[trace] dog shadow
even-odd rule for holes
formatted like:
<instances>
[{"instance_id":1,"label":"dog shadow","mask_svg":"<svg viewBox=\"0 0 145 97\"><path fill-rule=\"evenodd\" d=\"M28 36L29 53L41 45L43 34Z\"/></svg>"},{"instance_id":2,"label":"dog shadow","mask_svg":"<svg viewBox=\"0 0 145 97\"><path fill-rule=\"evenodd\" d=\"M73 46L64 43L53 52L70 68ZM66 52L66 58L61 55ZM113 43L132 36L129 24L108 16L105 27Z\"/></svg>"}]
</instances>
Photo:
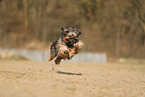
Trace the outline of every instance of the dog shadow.
<instances>
[{"instance_id":1,"label":"dog shadow","mask_svg":"<svg viewBox=\"0 0 145 97\"><path fill-rule=\"evenodd\" d=\"M79 73L75 73L67 72L58 71L56 72L60 74L73 75L79 75L79 76L83 74Z\"/></svg>"}]
</instances>

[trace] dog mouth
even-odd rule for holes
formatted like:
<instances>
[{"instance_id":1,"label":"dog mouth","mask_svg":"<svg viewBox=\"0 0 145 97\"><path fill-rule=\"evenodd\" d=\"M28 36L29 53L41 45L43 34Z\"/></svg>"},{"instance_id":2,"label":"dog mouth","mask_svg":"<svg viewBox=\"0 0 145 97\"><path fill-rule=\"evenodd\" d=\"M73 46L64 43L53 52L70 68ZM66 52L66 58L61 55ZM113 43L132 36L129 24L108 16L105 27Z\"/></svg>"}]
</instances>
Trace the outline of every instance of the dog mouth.
<instances>
[{"instance_id":1,"label":"dog mouth","mask_svg":"<svg viewBox=\"0 0 145 97\"><path fill-rule=\"evenodd\" d=\"M78 38L77 40L74 36L73 38L69 38L65 39L67 44L69 45L73 45L73 44L78 42Z\"/></svg>"}]
</instances>

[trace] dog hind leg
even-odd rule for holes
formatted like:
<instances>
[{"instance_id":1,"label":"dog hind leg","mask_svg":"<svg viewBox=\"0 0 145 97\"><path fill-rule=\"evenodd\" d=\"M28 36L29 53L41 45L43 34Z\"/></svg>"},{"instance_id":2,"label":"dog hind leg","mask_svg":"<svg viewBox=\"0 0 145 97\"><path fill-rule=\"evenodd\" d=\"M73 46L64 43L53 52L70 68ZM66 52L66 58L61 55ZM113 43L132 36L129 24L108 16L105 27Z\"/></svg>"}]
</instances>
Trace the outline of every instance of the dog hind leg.
<instances>
[{"instance_id":1,"label":"dog hind leg","mask_svg":"<svg viewBox=\"0 0 145 97\"><path fill-rule=\"evenodd\" d=\"M56 57L57 53L55 46L51 45L50 50L50 55L48 59L48 61L50 61L54 59Z\"/></svg>"},{"instance_id":2,"label":"dog hind leg","mask_svg":"<svg viewBox=\"0 0 145 97\"><path fill-rule=\"evenodd\" d=\"M55 60L55 64L60 64L62 58L58 56Z\"/></svg>"}]
</instances>

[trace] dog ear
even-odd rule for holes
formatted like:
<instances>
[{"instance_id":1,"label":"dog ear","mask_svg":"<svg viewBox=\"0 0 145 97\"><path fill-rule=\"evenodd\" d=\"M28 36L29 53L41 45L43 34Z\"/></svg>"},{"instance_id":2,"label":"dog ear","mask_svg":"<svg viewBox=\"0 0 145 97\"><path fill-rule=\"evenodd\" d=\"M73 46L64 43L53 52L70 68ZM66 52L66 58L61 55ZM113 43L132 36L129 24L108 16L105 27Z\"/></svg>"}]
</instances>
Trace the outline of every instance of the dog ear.
<instances>
[{"instance_id":1,"label":"dog ear","mask_svg":"<svg viewBox=\"0 0 145 97\"><path fill-rule=\"evenodd\" d=\"M69 30L67 28L63 27L61 27L61 29L64 35L66 36L69 32Z\"/></svg>"},{"instance_id":2,"label":"dog ear","mask_svg":"<svg viewBox=\"0 0 145 97\"><path fill-rule=\"evenodd\" d=\"M83 32L78 32L78 35L81 35L82 33Z\"/></svg>"},{"instance_id":3,"label":"dog ear","mask_svg":"<svg viewBox=\"0 0 145 97\"><path fill-rule=\"evenodd\" d=\"M61 29L63 32L70 31L64 27L61 27Z\"/></svg>"}]
</instances>

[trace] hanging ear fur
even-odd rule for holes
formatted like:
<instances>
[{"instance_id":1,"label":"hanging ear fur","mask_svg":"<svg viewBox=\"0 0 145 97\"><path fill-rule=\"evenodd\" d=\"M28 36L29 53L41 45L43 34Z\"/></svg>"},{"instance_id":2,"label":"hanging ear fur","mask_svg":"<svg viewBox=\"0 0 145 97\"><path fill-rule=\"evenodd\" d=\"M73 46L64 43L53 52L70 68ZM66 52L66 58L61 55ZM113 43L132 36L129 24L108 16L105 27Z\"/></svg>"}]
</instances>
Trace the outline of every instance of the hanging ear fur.
<instances>
[{"instance_id":1,"label":"hanging ear fur","mask_svg":"<svg viewBox=\"0 0 145 97\"><path fill-rule=\"evenodd\" d=\"M61 27L61 29L64 35L66 36L69 32L69 30L64 27Z\"/></svg>"},{"instance_id":2,"label":"hanging ear fur","mask_svg":"<svg viewBox=\"0 0 145 97\"><path fill-rule=\"evenodd\" d=\"M78 35L81 35L82 33L83 32L78 32Z\"/></svg>"},{"instance_id":3,"label":"hanging ear fur","mask_svg":"<svg viewBox=\"0 0 145 97\"><path fill-rule=\"evenodd\" d=\"M63 32L68 31L70 31L64 27L61 27L61 29Z\"/></svg>"},{"instance_id":4,"label":"hanging ear fur","mask_svg":"<svg viewBox=\"0 0 145 97\"><path fill-rule=\"evenodd\" d=\"M61 30L64 31L64 27L61 27Z\"/></svg>"}]
</instances>

